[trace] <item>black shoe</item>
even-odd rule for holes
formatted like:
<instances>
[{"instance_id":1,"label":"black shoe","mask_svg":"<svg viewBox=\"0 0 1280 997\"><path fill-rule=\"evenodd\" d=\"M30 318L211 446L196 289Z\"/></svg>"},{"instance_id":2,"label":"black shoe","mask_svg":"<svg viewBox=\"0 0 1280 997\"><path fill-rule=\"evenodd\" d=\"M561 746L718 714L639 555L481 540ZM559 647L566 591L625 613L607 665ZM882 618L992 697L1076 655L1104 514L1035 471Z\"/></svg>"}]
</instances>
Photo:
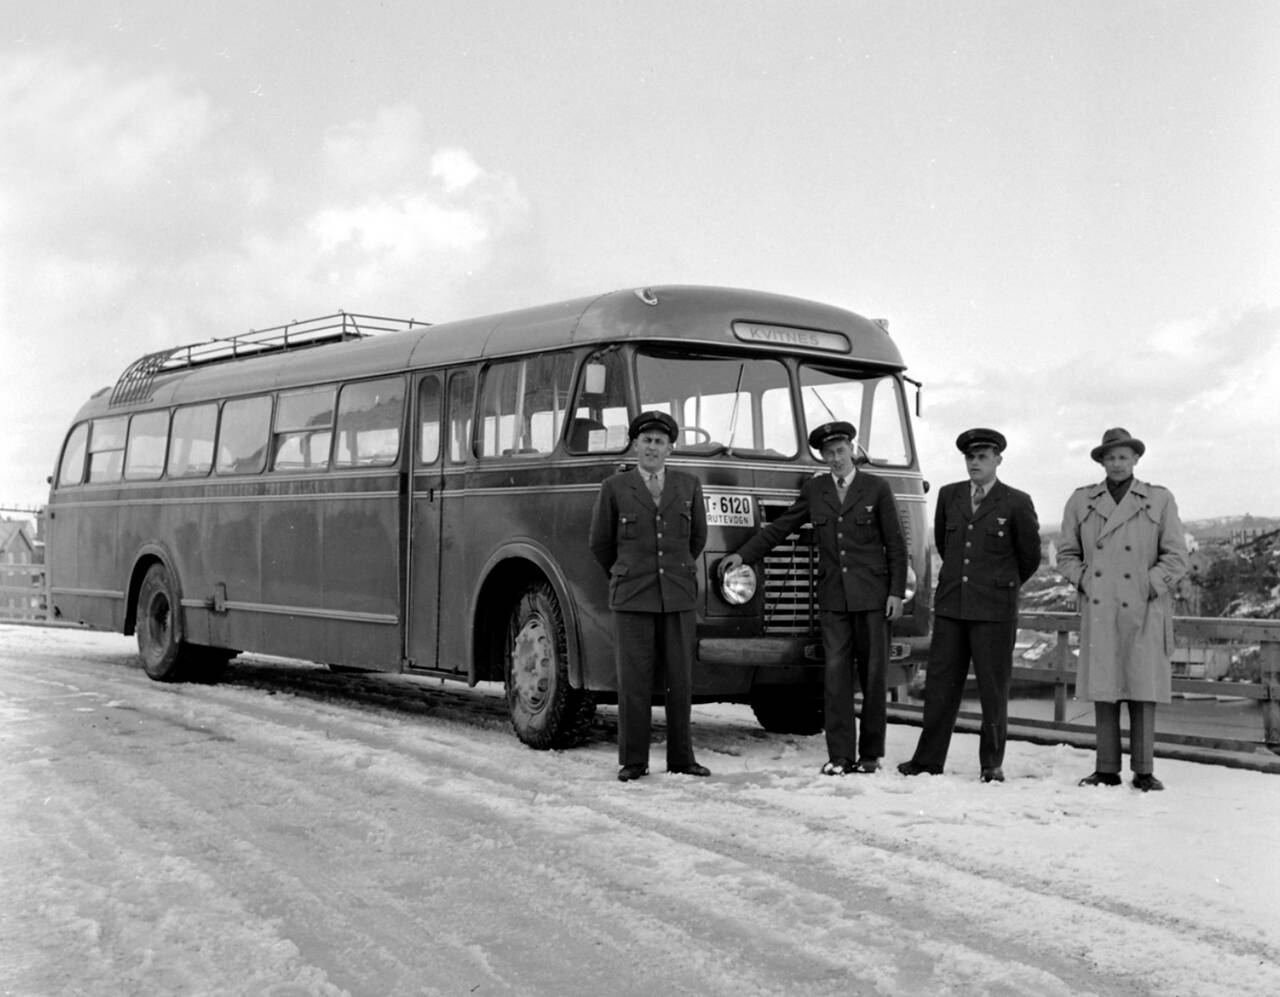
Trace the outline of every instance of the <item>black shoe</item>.
<instances>
[{"instance_id":1,"label":"black shoe","mask_svg":"<svg viewBox=\"0 0 1280 997\"><path fill-rule=\"evenodd\" d=\"M922 774L936 775L941 774L941 770L922 765L913 760L909 760L898 765L897 768L900 773L905 776L914 776Z\"/></svg>"},{"instance_id":2,"label":"black shoe","mask_svg":"<svg viewBox=\"0 0 1280 997\"><path fill-rule=\"evenodd\" d=\"M854 772L858 766L850 759L846 758L833 758L822 766L821 770L821 774L831 776L842 776Z\"/></svg>"},{"instance_id":3,"label":"black shoe","mask_svg":"<svg viewBox=\"0 0 1280 997\"><path fill-rule=\"evenodd\" d=\"M858 760L852 771L856 773L866 774L870 774L874 773L880 769L880 759L864 757Z\"/></svg>"},{"instance_id":4,"label":"black shoe","mask_svg":"<svg viewBox=\"0 0 1280 997\"><path fill-rule=\"evenodd\" d=\"M679 774L700 777L707 777L711 775L710 769L695 762L686 766L675 768L668 768L668 772L672 774Z\"/></svg>"},{"instance_id":5,"label":"black shoe","mask_svg":"<svg viewBox=\"0 0 1280 997\"><path fill-rule=\"evenodd\" d=\"M997 766L990 768L984 768L981 773L981 781L985 783L996 782L1005 782L1005 777L1001 767Z\"/></svg>"},{"instance_id":6,"label":"black shoe","mask_svg":"<svg viewBox=\"0 0 1280 997\"><path fill-rule=\"evenodd\" d=\"M623 765L619 770L617 776L618 780L624 782L641 778L648 774L648 766L641 764L632 764L628 765Z\"/></svg>"},{"instance_id":7,"label":"black shoe","mask_svg":"<svg viewBox=\"0 0 1280 997\"><path fill-rule=\"evenodd\" d=\"M1132 781L1133 788L1143 792L1154 791L1161 791L1165 788L1162 782L1152 774L1149 773L1145 774L1135 774Z\"/></svg>"},{"instance_id":8,"label":"black shoe","mask_svg":"<svg viewBox=\"0 0 1280 997\"><path fill-rule=\"evenodd\" d=\"M1122 781L1118 773L1107 773L1096 771L1095 772L1079 781L1078 786L1119 786Z\"/></svg>"}]
</instances>

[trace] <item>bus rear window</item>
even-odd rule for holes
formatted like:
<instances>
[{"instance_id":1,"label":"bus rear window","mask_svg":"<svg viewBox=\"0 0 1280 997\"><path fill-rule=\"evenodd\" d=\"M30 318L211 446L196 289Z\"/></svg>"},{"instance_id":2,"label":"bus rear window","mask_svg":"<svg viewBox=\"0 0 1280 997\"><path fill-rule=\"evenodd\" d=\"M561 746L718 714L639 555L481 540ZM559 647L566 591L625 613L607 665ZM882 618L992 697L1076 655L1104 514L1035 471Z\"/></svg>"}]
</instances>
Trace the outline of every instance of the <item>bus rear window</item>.
<instances>
[{"instance_id":1,"label":"bus rear window","mask_svg":"<svg viewBox=\"0 0 1280 997\"><path fill-rule=\"evenodd\" d=\"M86 451L89 429L89 424L83 423L74 428L67 440L58 472L58 484L62 486L79 484L83 481Z\"/></svg>"}]
</instances>

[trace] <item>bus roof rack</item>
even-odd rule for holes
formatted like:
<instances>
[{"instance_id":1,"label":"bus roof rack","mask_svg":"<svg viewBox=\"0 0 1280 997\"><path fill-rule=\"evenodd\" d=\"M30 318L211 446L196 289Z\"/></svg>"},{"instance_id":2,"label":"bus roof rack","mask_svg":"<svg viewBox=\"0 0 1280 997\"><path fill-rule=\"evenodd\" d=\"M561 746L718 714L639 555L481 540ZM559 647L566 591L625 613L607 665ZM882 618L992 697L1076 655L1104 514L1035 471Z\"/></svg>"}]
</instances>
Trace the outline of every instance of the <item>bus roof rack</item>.
<instances>
[{"instance_id":1,"label":"bus roof rack","mask_svg":"<svg viewBox=\"0 0 1280 997\"><path fill-rule=\"evenodd\" d=\"M284 324L227 337L219 337L148 354L133 362L121 375L114 386L109 405L114 406L149 400L155 377L172 371L260 356L266 354L362 339L380 332L403 331L430 325L413 319L401 319L339 311L333 314Z\"/></svg>"}]
</instances>

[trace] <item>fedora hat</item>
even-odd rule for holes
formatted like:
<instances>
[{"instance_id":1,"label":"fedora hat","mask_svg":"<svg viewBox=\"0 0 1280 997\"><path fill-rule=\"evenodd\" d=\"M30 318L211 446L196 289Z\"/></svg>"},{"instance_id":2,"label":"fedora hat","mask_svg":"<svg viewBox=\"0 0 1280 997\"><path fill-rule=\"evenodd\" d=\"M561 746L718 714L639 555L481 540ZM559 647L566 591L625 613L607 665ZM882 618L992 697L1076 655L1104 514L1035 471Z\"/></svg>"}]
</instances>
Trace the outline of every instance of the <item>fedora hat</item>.
<instances>
[{"instance_id":1,"label":"fedora hat","mask_svg":"<svg viewBox=\"0 0 1280 997\"><path fill-rule=\"evenodd\" d=\"M1103 457L1109 450L1119 446L1126 446L1133 450L1137 456L1142 456L1145 452L1145 445L1141 440L1134 437L1124 428L1116 427L1105 431L1102 438L1102 442L1091 450L1091 458L1096 462L1101 462Z\"/></svg>"}]
</instances>

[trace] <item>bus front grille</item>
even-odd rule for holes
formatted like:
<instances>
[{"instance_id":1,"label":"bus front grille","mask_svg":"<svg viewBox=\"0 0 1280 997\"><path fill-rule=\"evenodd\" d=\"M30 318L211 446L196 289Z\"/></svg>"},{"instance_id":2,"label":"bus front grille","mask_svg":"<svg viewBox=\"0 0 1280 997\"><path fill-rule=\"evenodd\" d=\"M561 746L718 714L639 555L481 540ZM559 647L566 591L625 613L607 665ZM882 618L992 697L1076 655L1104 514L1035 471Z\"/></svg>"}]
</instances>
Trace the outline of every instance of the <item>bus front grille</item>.
<instances>
[{"instance_id":1,"label":"bus front grille","mask_svg":"<svg viewBox=\"0 0 1280 997\"><path fill-rule=\"evenodd\" d=\"M816 631L816 549L795 535L791 535L778 544L763 561L764 577L764 629L767 634L808 635Z\"/></svg>"}]
</instances>

